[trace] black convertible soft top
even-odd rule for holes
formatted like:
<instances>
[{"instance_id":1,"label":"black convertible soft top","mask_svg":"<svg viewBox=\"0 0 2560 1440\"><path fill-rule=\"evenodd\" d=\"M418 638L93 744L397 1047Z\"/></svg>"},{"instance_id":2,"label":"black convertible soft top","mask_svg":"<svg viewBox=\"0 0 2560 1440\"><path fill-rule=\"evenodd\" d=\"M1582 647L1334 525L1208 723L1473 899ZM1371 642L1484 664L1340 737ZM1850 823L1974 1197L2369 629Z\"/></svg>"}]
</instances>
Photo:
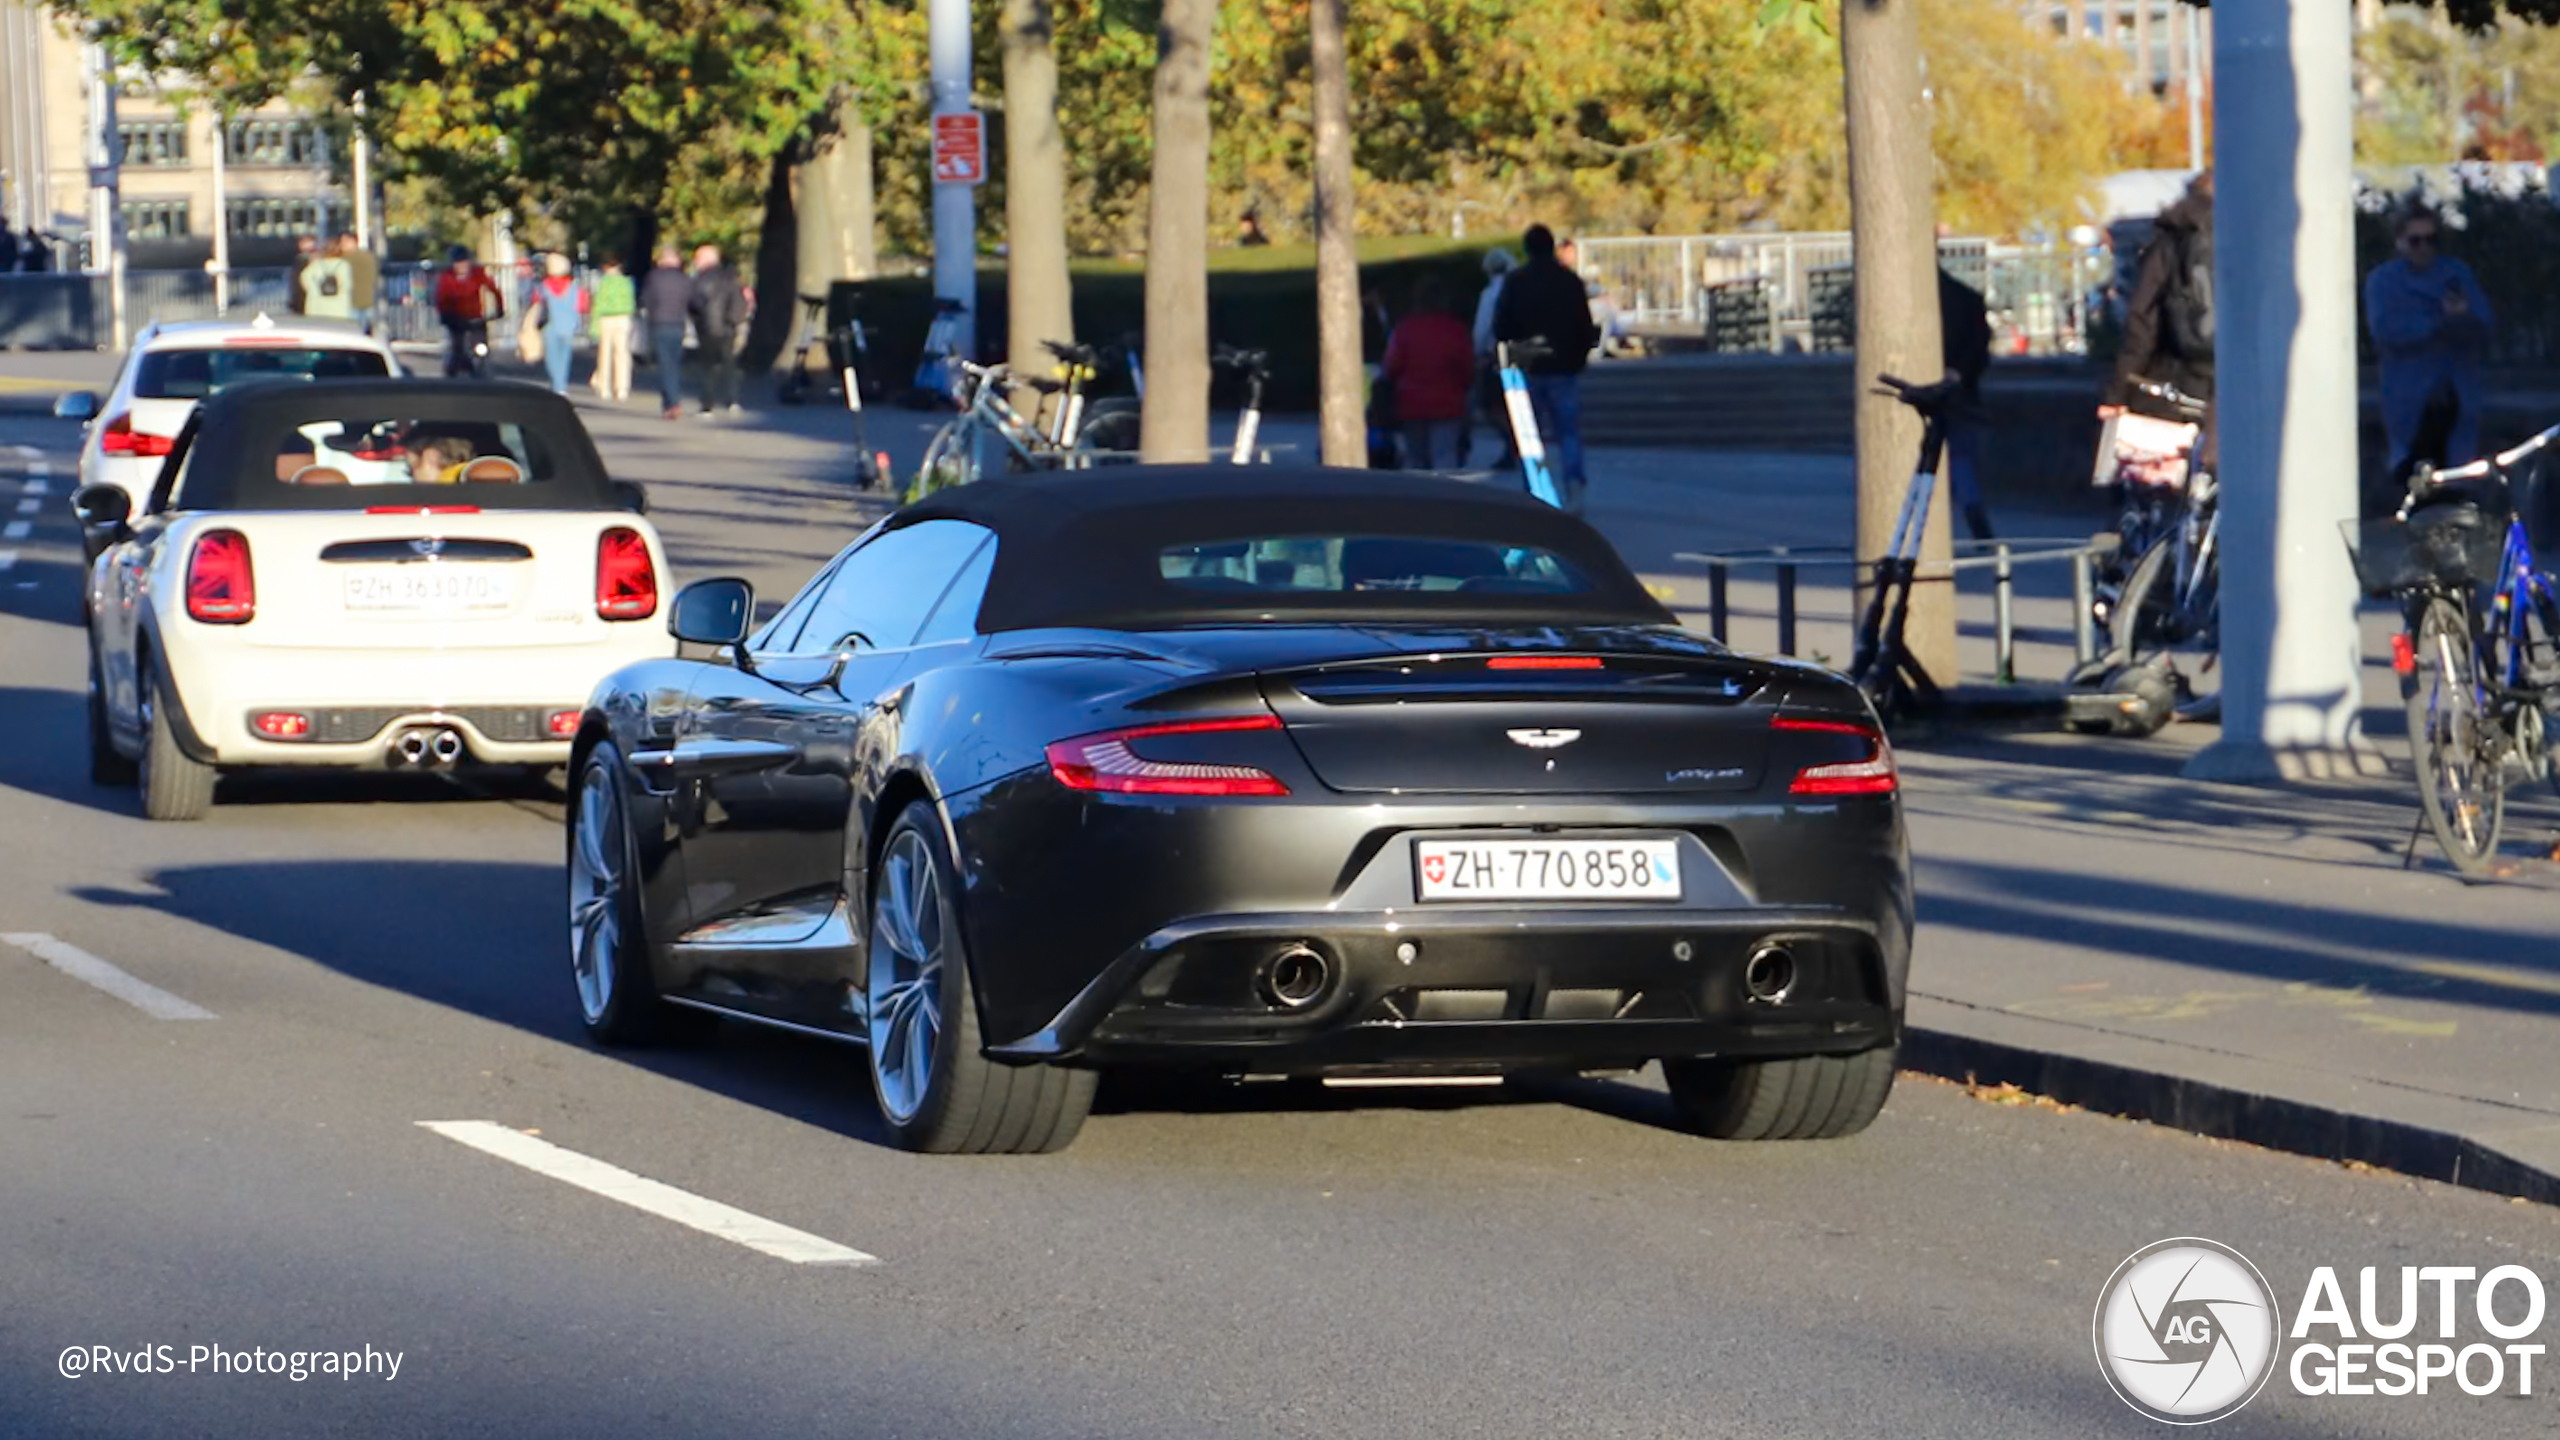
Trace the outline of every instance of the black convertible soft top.
<instances>
[{"instance_id":1,"label":"black convertible soft top","mask_svg":"<svg viewBox=\"0 0 2560 1440\"><path fill-rule=\"evenodd\" d=\"M1289 622L1534 621L1675 624L1604 538L1582 521L1512 489L1445 478L1359 470L1192 465L1132 467L980 482L938 492L894 515L891 529L931 519L961 519L994 530L999 546L976 628L987 633L1047 627L1138 629L1250 619ZM1569 564L1585 582L1575 594L1397 590L1302 593L1184 588L1167 582L1159 558L1170 548L1258 536L1318 535L1477 542L1545 551Z\"/></svg>"},{"instance_id":2,"label":"black convertible soft top","mask_svg":"<svg viewBox=\"0 0 2560 1440\"><path fill-rule=\"evenodd\" d=\"M169 503L188 511L284 511L467 503L481 509L604 510L625 508L571 402L537 386L515 382L386 378L264 384L224 391L199 404L159 483L178 487ZM312 447L299 436L302 427L329 421L387 421L461 436L502 434L510 427L529 449L527 483L311 485L290 483L280 472L278 454Z\"/></svg>"}]
</instances>

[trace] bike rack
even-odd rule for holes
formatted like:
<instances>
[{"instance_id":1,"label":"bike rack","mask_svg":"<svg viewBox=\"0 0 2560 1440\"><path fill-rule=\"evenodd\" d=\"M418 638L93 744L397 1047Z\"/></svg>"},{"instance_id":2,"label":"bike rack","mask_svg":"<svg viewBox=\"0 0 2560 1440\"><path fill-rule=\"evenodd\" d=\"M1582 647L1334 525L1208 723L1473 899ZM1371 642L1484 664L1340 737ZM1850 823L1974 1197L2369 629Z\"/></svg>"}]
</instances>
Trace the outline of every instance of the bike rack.
<instances>
[{"instance_id":1,"label":"bike rack","mask_svg":"<svg viewBox=\"0 0 2560 1440\"><path fill-rule=\"evenodd\" d=\"M2074 648L2077 667L2085 668L2098 658L2099 648L2094 615L2095 561L2117 549L2117 537L2109 534L2089 540L2043 539L1954 542L1958 553L1948 561L1922 563L1916 578L1925 581L1952 580L1958 571L1987 568L1992 570L1997 684L2015 685L2014 571L2020 563L2069 562L2071 569L2074 606ZM1711 633L1719 643L1728 643L1730 576L1737 567L1774 569L1777 588L1778 654L1793 657L1797 654L1799 576L1804 568L1847 569L1858 575L1874 569L1874 559L1857 557L1847 546L1818 546L1707 553L1679 553L1674 558L1707 567Z\"/></svg>"}]
</instances>

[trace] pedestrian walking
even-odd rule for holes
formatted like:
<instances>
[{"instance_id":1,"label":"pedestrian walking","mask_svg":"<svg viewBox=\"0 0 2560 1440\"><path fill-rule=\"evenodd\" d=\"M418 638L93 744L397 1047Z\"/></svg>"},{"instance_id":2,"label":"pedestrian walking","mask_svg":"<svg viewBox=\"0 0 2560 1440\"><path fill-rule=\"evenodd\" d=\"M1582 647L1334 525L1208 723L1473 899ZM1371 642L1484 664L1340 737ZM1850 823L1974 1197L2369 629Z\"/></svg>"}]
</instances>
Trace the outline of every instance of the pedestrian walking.
<instances>
[{"instance_id":1,"label":"pedestrian walking","mask_svg":"<svg viewBox=\"0 0 2560 1440\"><path fill-rule=\"evenodd\" d=\"M353 320L353 271L334 239L326 249L316 249L299 274L303 299L302 312L314 318Z\"/></svg>"},{"instance_id":2,"label":"pedestrian walking","mask_svg":"<svg viewBox=\"0 0 2560 1440\"><path fill-rule=\"evenodd\" d=\"M1517 264L1515 257L1499 246L1486 250L1481 265L1487 280L1476 302L1471 337L1475 356L1477 408L1484 422L1499 438L1499 455L1494 468L1508 467L1516 460L1515 438L1511 433L1501 387L1494 320L1505 280Z\"/></svg>"},{"instance_id":3,"label":"pedestrian walking","mask_svg":"<svg viewBox=\"0 0 2560 1440\"><path fill-rule=\"evenodd\" d=\"M339 236L338 252L347 264L350 278L350 299L353 319L366 334L372 334L378 300L380 271L377 258L351 230Z\"/></svg>"},{"instance_id":4,"label":"pedestrian walking","mask_svg":"<svg viewBox=\"0 0 2560 1440\"><path fill-rule=\"evenodd\" d=\"M717 246L705 245L696 248L689 309L703 363L702 393L703 415L743 413L739 398L740 377L737 354L740 333L748 318L748 298L736 273L725 264Z\"/></svg>"},{"instance_id":5,"label":"pedestrian walking","mask_svg":"<svg viewBox=\"0 0 2560 1440\"><path fill-rule=\"evenodd\" d=\"M1987 541L1995 538L1980 483L1981 451L1986 430L1979 410L1981 381L1990 363L1993 337L1984 296L1942 268L1937 273L1944 371L1962 380L1958 405L1947 414L1945 442L1950 493L1974 540Z\"/></svg>"},{"instance_id":6,"label":"pedestrian walking","mask_svg":"<svg viewBox=\"0 0 2560 1440\"><path fill-rule=\"evenodd\" d=\"M2396 257L2373 269L2363 287L2367 323L2379 357L2381 406L2394 478L2404 479L2410 465L2422 460L2441 465L2465 463L2479 455L2483 353L2494 326L2494 309L2467 263L2440 255L2442 223L2433 210L2414 203L2400 215L2396 229ZM2433 425L2426 424L2430 408L2439 412Z\"/></svg>"},{"instance_id":7,"label":"pedestrian walking","mask_svg":"<svg viewBox=\"0 0 2560 1440\"><path fill-rule=\"evenodd\" d=\"M308 269L317 257L318 244L315 236L305 235L296 238L296 257L291 264L288 279L288 309L295 314L308 313L305 279Z\"/></svg>"},{"instance_id":8,"label":"pedestrian walking","mask_svg":"<svg viewBox=\"0 0 2560 1440\"><path fill-rule=\"evenodd\" d=\"M658 376L663 418L672 421L682 417L681 380L685 333L692 296L692 283L683 271L681 255L673 245L659 249L655 265L641 284L638 302Z\"/></svg>"},{"instance_id":9,"label":"pedestrian walking","mask_svg":"<svg viewBox=\"0 0 2560 1440\"><path fill-rule=\"evenodd\" d=\"M1407 315L1390 331L1381 365L1381 384L1390 391L1405 441L1405 468L1437 470L1454 468L1460 464L1460 445L1475 368L1473 344L1467 325L1450 312L1450 290L1437 276L1426 275L1417 283Z\"/></svg>"},{"instance_id":10,"label":"pedestrian walking","mask_svg":"<svg viewBox=\"0 0 2560 1440\"><path fill-rule=\"evenodd\" d=\"M539 327L543 360L553 394L567 395L575 342L590 301L584 287L576 280L569 256L554 251L544 258L544 276L533 287L531 320Z\"/></svg>"},{"instance_id":11,"label":"pedestrian walking","mask_svg":"<svg viewBox=\"0 0 2560 1440\"><path fill-rule=\"evenodd\" d=\"M1531 225L1522 238L1527 261L1508 276L1496 306L1494 330L1497 341L1540 340L1549 353L1525 367L1526 383L1544 442L1552 452L1568 509L1580 510L1587 485L1580 425L1579 381L1596 339L1583 281L1558 260L1556 239L1548 226Z\"/></svg>"},{"instance_id":12,"label":"pedestrian walking","mask_svg":"<svg viewBox=\"0 0 2560 1440\"><path fill-rule=\"evenodd\" d=\"M608 258L595 282L590 307L597 357L591 384L599 398L618 405L629 399L631 391L633 319L637 306L637 289L632 279L624 273L620 259Z\"/></svg>"},{"instance_id":13,"label":"pedestrian walking","mask_svg":"<svg viewBox=\"0 0 2560 1440\"><path fill-rule=\"evenodd\" d=\"M504 299L491 275L478 264L470 248L455 244L448 253L448 266L436 285L435 300L440 320L448 332L448 349L444 372L448 376L477 376L484 372L489 324L504 314Z\"/></svg>"},{"instance_id":14,"label":"pedestrian walking","mask_svg":"<svg viewBox=\"0 0 2560 1440\"><path fill-rule=\"evenodd\" d=\"M20 244L17 233L0 224L0 274L12 273L17 269L20 252Z\"/></svg>"},{"instance_id":15,"label":"pedestrian walking","mask_svg":"<svg viewBox=\"0 0 2560 1440\"><path fill-rule=\"evenodd\" d=\"M2210 468L2215 458L2215 431L2211 411L2215 381L2213 265L2213 172L2206 169L2191 182L2186 194L2156 217L2153 236L2143 250L2134 287L2126 303L2123 336L2112 377L2098 414L2103 420L2142 405L2141 385L2146 382L2171 386L2208 407L2198 444L2198 463Z\"/></svg>"}]
</instances>

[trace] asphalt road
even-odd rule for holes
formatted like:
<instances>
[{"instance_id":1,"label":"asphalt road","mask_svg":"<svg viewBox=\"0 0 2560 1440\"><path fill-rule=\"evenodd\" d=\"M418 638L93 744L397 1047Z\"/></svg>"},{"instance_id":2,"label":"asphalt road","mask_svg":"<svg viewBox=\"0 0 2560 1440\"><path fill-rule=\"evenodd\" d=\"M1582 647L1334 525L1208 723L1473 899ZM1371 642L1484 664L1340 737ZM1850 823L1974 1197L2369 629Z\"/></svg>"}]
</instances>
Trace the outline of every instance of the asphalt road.
<instances>
[{"instance_id":1,"label":"asphalt road","mask_svg":"<svg viewBox=\"0 0 2560 1440\"><path fill-rule=\"evenodd\" d=\"M2101 1283L2129 1252L2162 1236L2208 1235L2251 1256L2290 1315L2313 1268L2418 1264L2560 1268L2554 1211L1907 1079L1870 1134L1830 1145L1719 1146L1678 1134L1649 1084L1577 1083L1534 1092L1121 1091L1065 1155L1027 1160L926 1160L883 1149L855 1052L735 1029L703 1051L607 1055L582 1041L564 958L558 799L479 794L439 779L250 779L199 825L149 825L131 795L85 781L67 425L0 416L0 524L36 499L0 584L0 1435L1604 1436L2040 1436L2150 1433L2100 1380L2088 1325ZM861 520L818 443L615 416L597 427L618 473L649 482L685 576L740 569L778 597ZM421 1126L482 1120L874 1257L871 1264L798 1264L596 1195ZM2551 1397L2301 1398L2279 1380L2217 1434L2477 1436L2551 1429ZM224 1375L187 1367L195 1348L398 1352L397 1376ZM61 1375L63 1350L166 1347L174 1373ZM31 495L21 445L58 473Z\"/></svg>"}]
</instances>

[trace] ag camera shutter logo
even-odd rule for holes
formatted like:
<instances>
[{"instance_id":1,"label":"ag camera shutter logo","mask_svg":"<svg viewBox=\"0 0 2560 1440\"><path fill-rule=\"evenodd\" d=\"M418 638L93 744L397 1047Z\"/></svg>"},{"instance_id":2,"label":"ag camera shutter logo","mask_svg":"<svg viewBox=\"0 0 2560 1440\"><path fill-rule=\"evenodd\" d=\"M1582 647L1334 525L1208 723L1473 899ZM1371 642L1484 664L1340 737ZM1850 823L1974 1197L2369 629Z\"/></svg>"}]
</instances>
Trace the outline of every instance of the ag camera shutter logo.
<instances>
[{"instance_id":1,"label":"ag camera shutter logo","mask_svg":"<svg viewBox=\"0 0 2560 1440\"><path fill-rule=\"evenodd\" d=\"M2254 1398L2274 1369L2282 1327L2271 1289L2258 1269L2239 1253L2210 1239L2186 1237L2160 1240L2125 1259L2102 1289L2093 1320L2093 1342L2100 1368L2120 1398L2145 1416L2171 1424L2202 1425L2236 1412Z\"/></svg>"}]
</instances>

